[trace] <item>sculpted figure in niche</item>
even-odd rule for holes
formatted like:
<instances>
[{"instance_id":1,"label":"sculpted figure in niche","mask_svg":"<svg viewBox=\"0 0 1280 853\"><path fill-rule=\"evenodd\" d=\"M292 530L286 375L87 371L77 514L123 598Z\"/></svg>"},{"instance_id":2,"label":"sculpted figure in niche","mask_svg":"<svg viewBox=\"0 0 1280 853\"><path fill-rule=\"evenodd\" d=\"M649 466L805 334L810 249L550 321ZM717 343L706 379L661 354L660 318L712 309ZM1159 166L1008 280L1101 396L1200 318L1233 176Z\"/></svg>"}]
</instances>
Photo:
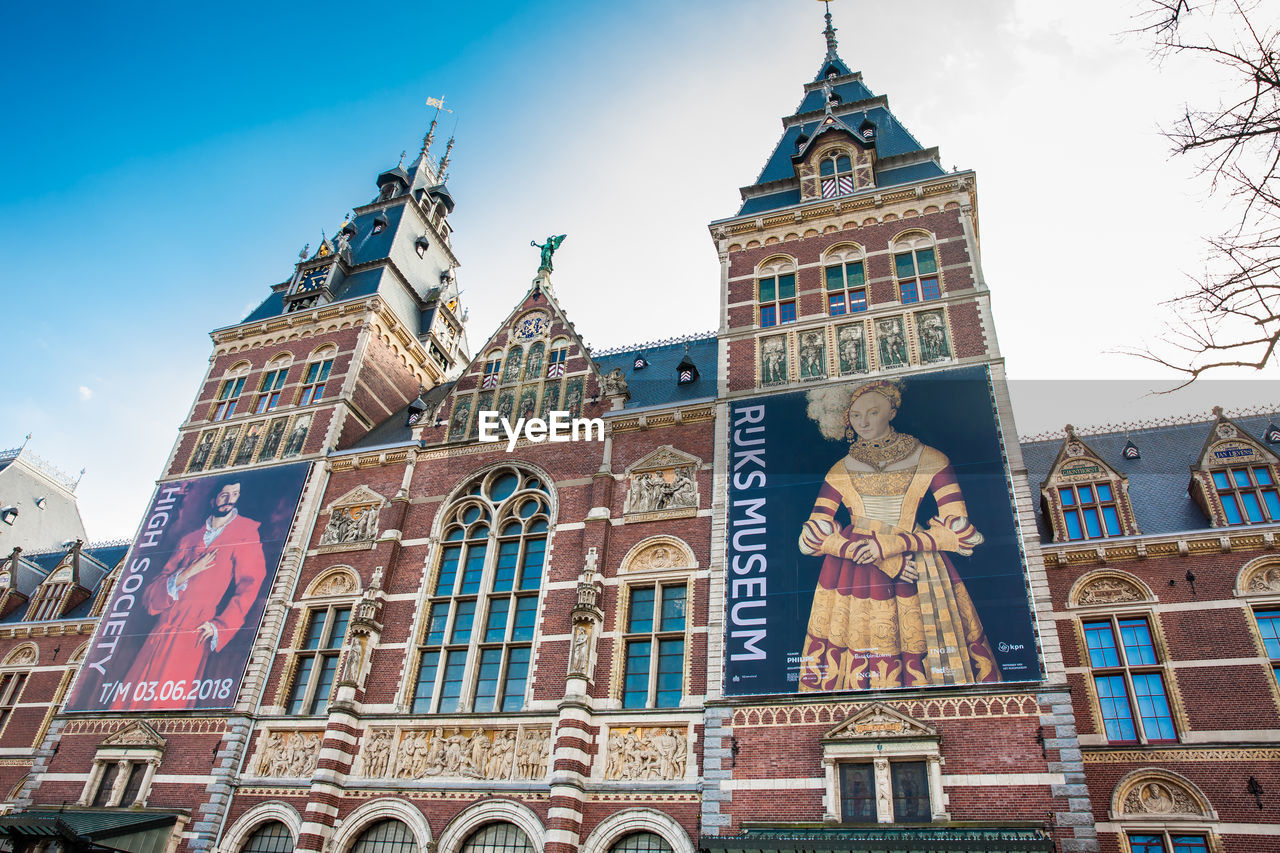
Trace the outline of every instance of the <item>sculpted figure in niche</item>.
<instances>
[{"instance_id":1,"label":"sculpted figure in niche","mask_svg":"<svg viewBox=\"0 0 1280 853\"><path fill-rule=\"evenodd\" d=\"M381 778L387 775L391 753L391 732L387 730L378 730L371 735L366 751L364 770L364 776L372 778Z\"/></svg>"},{"instance_id":2,"label":"sculpted figure in niche","mask_svg":"<svg viewBox=\"0 0 1280 853\"><path fill-rule=\"evenodd\" d=\"M856 387L844 416L845 437L851 441L848 454L832 466L799 535L800 552L823 558L805 637L799 691L832 691L1000 681L999 669L970 595L947 554L969 555L985 540L972 524L954 471L944 453L892 428L902 398L898 384L880 379ZM830 439L839 425L833 413L842 400L833 389L809 392L809 415ZM921 528L915 518L926 493L935 500L939 514Z\"/></svg>"},{"instance_id":3,"label":"sculpted figure in niche","mask_svg":"<svg viewBox=\"0 0 1280 853\"><path fill-rule=\"evenodd\" d=\"M891 318L886 320L878 321L876 325L879 345L880 366L888 368L904 365L908 362L908 355L901 318Z\"/></svg>"},{"instance_id":4,"label":"sculpted figure in niche","mask_svg":"<svg viewBox=\"0 0 1280 853\"><path fill-rule=\"evenodd\" d=\"M515 733L509 730L503 730L496 734L489 750L484 770L485 777L491 779L507 779L511 773L516 746L515 739Z\"/></svg>"},{"instance_id":5,"label":"sculpted figure in niche","mask_svg":"<svg viewBox=\"0 0 1280 853\"><path fill-rule=\"evenodd\" d=\"M761 358L762 362L762 384L779 384L787 382L786 346L785 339L781 337L765 339L762 344Z\"/></svg>"},{"instance_id":6,"label":"sculpted figure in niche","mask_svg":"<svg viewBox=\"0 0 1280 853\"><path fill-rule=\"evenodd\" d=\"M208 431L202 436L199 444L194 452L190 463L187 470L191 472L202 470L208 459L211 452L214 438L214 431Z\"/></svg>"},{"instance_id":7,"label":"sculpted figure in niche","mask_svg":"<svg viewBox=\"0 0 1280 853\"><path fill-rule=\"evenodd\" d=\"M279 447L284 431L286 424L286 418L279 418L272 421L269 427L259 457L259 461L269 459L274 457Z\"/></svg>"}]
</instances>

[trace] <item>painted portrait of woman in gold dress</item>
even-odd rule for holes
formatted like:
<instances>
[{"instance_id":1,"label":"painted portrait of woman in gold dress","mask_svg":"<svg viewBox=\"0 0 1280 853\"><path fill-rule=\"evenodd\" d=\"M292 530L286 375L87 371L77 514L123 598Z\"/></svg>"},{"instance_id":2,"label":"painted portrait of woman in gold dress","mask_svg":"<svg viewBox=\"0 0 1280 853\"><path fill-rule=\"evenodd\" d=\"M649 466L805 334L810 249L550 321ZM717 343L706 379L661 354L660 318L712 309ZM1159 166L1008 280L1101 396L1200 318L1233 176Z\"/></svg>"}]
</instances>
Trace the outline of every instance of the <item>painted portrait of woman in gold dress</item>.
<instances>
[{"instance_id":1,"label":"painted portrait of woman in gold dress","mask_svg":"<svg viewBox=\"0 0 1280 853\"><path fill-rule=\"evenodd\" d=\"M799 536L800 553L823 558L800 658L799 691L836 691L963 684L1001 681L1000 671L977 611L952 558L972 555L984 542L983 534L973 526L952 464L943 452L893 428L893 421L902 403L902 390L895 381L877 380L853 387L843 386L816 389L807 393L808 414L826 438L849 440L848 453L828 470ZM937 512L923 524L917 516L929 497Z\"/></svg>"}]
</instances>

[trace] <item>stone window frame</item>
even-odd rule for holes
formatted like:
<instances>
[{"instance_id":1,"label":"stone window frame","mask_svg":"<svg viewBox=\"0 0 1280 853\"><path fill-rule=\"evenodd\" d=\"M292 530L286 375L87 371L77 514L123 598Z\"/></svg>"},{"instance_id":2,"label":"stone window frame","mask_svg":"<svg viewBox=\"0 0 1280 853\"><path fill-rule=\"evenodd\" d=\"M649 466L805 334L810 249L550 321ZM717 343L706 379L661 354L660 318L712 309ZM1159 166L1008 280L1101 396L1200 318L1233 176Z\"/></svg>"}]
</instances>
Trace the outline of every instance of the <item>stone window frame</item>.
<instances>
[{"instance_id":1,"label":"stone window frame","mask_svg":"<svg viewBox=\"0 0 1280 853\"><path fill-rule=\"evenodd\" d=\"M288 685L281 697L286 716L323 716L327 711L327 702L335 695L339 678L339 662L345 649L357 601L344 596L338 600L311 600L300 613L295 640L291 647ZM315 649L302 648L308 629L319 614L323 614L322 634ZM331 658L333 662L332 678L328 692L328 700L318 695L320 674L324 666ZM307 682L300 695L294 696L299 687L303 662L308 659L315 660L307 676ZM337 613L345 608L346 614L341 637L336 637ZM301 702L299 711L295 713L291 709L295 702Z\"/></svg>"},{"instance_id":2,"label":"stone window frame","mask_svg":"<svg viewBox=\"0 0 1280 853\"><path fill-rule=\"evenodd\" d=\"M235 853L239 853L256 831L269 822L278 822L284 825L292 834L295 844L300 836L303 821L296 809L287 802L278 800L256 804L249 808L224 832L218 849Z\"/></svg>"},{"instance_id":3,"label":"stone window frame","mask_svg":"<svg viewBox=\"0 0 1280 853\"><path fill-rule=\"evenodd\" d=\"M288 654L284 677L279 686L276 703L279 713L289 716L318 716L307 714L291 715L289 710L301 660L306 657L330 651L326 649L306 650L302 647L313 613L321 611L331 612L336 608L349 607L348 626L344 634L350 635L350 622L354 615L362 593L359 575L351 566L336 565L322 571L308 585L302 596L294 601L293 608L299 615L292 637L287 647L280 649ZM347 636L343 636L335 656L340 658L347 645ZM304 700L304 708L315 698L310 693L313 688L309 683ZM334 696L339 679L336 675L329 695ZM312 679L317 670L312 669Z\"/></svg>"},{"instance_id":4,"label":"stone window frame","mask_svg":"<svg viewBox=\"0 0 1280 853\"><path fill-rule=\"evenodd\" d=\"M1094 733L1101 743L1127 745L1170 744L1183 743L1190 727L1176 682L1176 671L1168 665L1172 658L1152 596L1150 600L1125 604L1073 605L1080 664L1085 676L1088 700L1094 725ZM1134 669L1142 673L1157 672L1161 675L1166 699L1175 732L1174 740L1151 739L1146 734L1137 705L1131 676ZM1095 676L1098 669L1120 673L1124 679L1131 716L1137 737L1136 741L1113 741L1107 734ZM1116 667L1095 667L1091 664L1084 624L1109 621L1123 663ZM1132 665L1127 662L1127 655L1120 632L1119 620L1145 619L1158 663ZM1073 596L1081 586L1078 581L1072 592Z\"/></svg>"},{"instance_id":5,"label":"stone window frame","mask_svg":"<svg viewBox=\"0 0 1280 853\"><path fill-rule=\"evenodd\" d=\"M667 814L654 809L641 807L626 809L612 814L598 823L580 844L581 853L611 853L615 845L631 834L646 832L659 836L666 842L674 853L697 853L695 845L678 821Z\"/></svg>"},{"instance_id":6,"label":"stone window frame","mask_svg":"<svg viewBox=\"0 0 1280 853\"><path fill-rule=\"evenodd\" d=\"M753 280L753 295L755 322L757 329L778 328L798 322L800 318L799 303L799 262L793 257L784 254L771 256L757 264ZM780 291L780 278L789 275L793 277L793 294L788 298L782 298ZM761 283L768 279L774 280L774 294L772 299L762 299L760 290ZM788 304L794 309L792 318L783 320L782 315L782 307ZM767 308L773 308L772 322L765 324L764 317Z\"/></svg>"},{"instance_id":7,"label":"stone window frame","mask_svg":"<svg viewBox=\"0 0 1280 853\"><path fill-rule=\"evenodd\" d=\"M1219 817L1200 788L1187 777L1168 769L1147 767L1133 770L1120 779L1115 785L1107 817L1115 826L1121 853L1133 853L1129 838L1130 834L1159 834L1167 841L1169 836L1185 834L1204 836L1209 853L1223 853L1224 848L1216 829ZM1196 812L1175 813L1129 812L1127 800L1134 789L1154 783L1181 790L1196 807Z\"/></svg>"},{"instance_id":8,"label":"stone window frame","mask_svg":"<svg viewBox=\"0 0 1280 853\"><path fill-rule=\"evenodd\" d=\"M1273 677L1269 679L1273 700L1280 710L1280 657L1271 657L1268 653L1258 617L1259 612L1280 614L1280 559L1273 555L1267 555L1248 561L1238 572L1234 593L1237 598L1241 598L1248 615L1249 628L1255 644L1260 662L1272 672Z\"/></svg>"},{"instance_id":9,"label":"stone window frame","mask_svg":"<svg viewBox=\"0 0 1280 853\"><path fill-rule=\"evenodd\" d=\"M4 736L8 725L19 705L28 683L32 669L39 664L39 649L35 643L25 642L9 652L0 666L0 739Z\"/></svg>"},{"instance_id":10,"label":"stone window frame","mask_svg":"<svg viewBox=\"0 0 1280 853\"><path fill-rule=\"evenodd\" d=\"M890 767L895 762L924 762L930 806L930 823L950 821L951 817L946 810L948 799L943 786L941 769L945 761L940 748L940 736L936 730L884 706L871 705L830 731L822 739L822 763L824 775L823 801L824 811L823 820L828 823L842 824L840 765L873 764L877 805L876 824L893 824ZM903 734L871 736L863 740L839 740L839 733L878 709L880 714L899 719L903 725ZM879 805L881 799L878 794L881 784L889 784L888 815Z\"/></svg>"},{"instance_id":11,"label":"stone window frame","mask_svg":"<svg viewBox=\"0 0 1280 853\"><path fill-rule=\"evenodd\" d=\"M382 820L394 819L406 824L415 838L421 850L441 850L425 817L419 809L406 799L383 797L364 803L338 822L329 849L341 853L349 853L364 831Z\"/></svg>"},{"instance_id":12,"label":"stone window frame","mask_svg":"<svg viewBox=\"0 0 1280 853\"><path fill-rule=\"evenodd\" d=\"M923 229L913 228L895 235L889 242L890 263L894 284L894 302L903 305L917 305L940 300L946 293L937 237L931 232ZM931 274L920 272L918 252L928 248L933 251L935 271ZM897 256L910 252L914 274L911 278L899 277ZM923 281L931 277L936 278L937 296L925 296ZM910 283L914 285L916 298L909 301L903 299L903 283Z\"/></svg>"},{"instance_id":13,"label":"stone window frame","mask_svg":"<svg viewBox=\"0 0 1280 853\"><path fill-rule=\"evenodd\" d=\"M1224 415L1221 407L1214 407L1216 420L1210 427L1200 454L1191 468L1192 480L1189 491L1193 500L1202 510L1213 528L1245 529L1256 526L1280 525L1280 515L1273 506L1269 508L1262 492L1280 492L1280 458L1245 430ZM1239 522L1229 521L1222 497L1224 493L1237 495L1243 492L1255 492L1259 498L1264 520L1252 521L1245 517ZM1250 487L1238 487L1232 473L1241 468L1247 469L1254 485ZM1255 469L1266 469L1271 484L1265 486L1257 485ZM1219 488L1213 476L1225 472L1229 486L1225 489ZM1242 458L1232 462L1230 454L1239 454L1243 448L1252 451L1252 459ZM1214 459L1221 454L1226 458ZM1243 508L1237 503L1238 511Z\"/></svg>"},{"instance_id":14,"label":"stone window frame","mask_svg":"<svg viewBox=\"0 0 1280 853\"><path fill-rule=\"evenodd\" d=\"M692 678L690 652L697 629L691 614L695 613L697 580L702 570L690 545L681 538L668 534L658 534L647 537L634 545L623 558L614 581L617 590L612 632L606 632L601 638L613 640L614 656L608 707L623 710L626 671L628 636L632 636L628 631L632 589L675 586L683 583L685 587L685 624L683 636L682 690L680 702L675 706L657 706L653 680L657 670L651 672L651 694L642 710L676 711L701 702L701 697L689 692ZM666 567L646 567L639 561L655 546L665 546L677 552L682 565ZM655 626L654 636L666 632L657 631Z\"/></svg>"},{"instance_id":15,"label":"stone window frame","mask_svg":"<svg viewBox=\"0 0 1280 853\"><path fill-rule=\"evenodd\" d=\"M248 360L240 360L225 371L216 391L206 419L211 422L223 422L235 416L239 400L243 394L244 386L253 367Z\"/></svg>"},{"instance_id":16,"label":"stone window frame","mask_svg":"<svg viewBox=\"0 0 1280 853\"><path fill-rule=\"evenodd\" d=\"M1100 542L1106 539L1140 534L1128 490L1128 479L1094 452L1085 441L1075 435L1074 428L1068 425L1065 438L1048 476L1041 486L1042 511L1052 531L1054 543L1075 543ZM1095 505L1115 504L1120 530L1116 534L1105 533L1100 537L1090 537L1085 526L1083 539L1070 539L1060 489L1066 487L1091 486L1095 495L1098 484L1107 485L1113 495L1110 502L1095 501ZM1090 465L1098 468L1099 472L1086 472L1091 476L1078 478L1069 473L1063 474L1073 465ZM1105 522L1100 519L1100 523L1105 527Z\"/></svg>"},{"instance_id":17,"label":"stone window frame","mask_svg":"<svg viewBox=\"0 0 1280 853\"><path fill-rule=\"evenodd\" d=\"M533 811L523 804L512 800L490 799L473 805L463 810L441 831L434 847L435 853L459 853L473 834L487 825L495 823L510 823L524 832L536 853L544 853L547 829ZM335 845L335 849L346 850Z\"/></svg>"},{"instance_id":18,"label":"stone window frame","mask_svg":"<svg viewBox=\"0 0 1280 853\"><path fill-rule=\"evenodd\" d=\"M306 360L293 403L298 406L306 406L315 404L325 399L325 393L329 386L333 366L338 354L337 344L326 344L311 351Z\"/></svg>"},{"instance_id":19,"label":"stone window frame","mask_svg":"<svg viewBox=\"0 0 1280 853\"><path fill-rule=\"evenodd\" d=\"M487 505L489 514L486 548L480 573L480 589L473 595L477 604L468 641L457 713L471 713L479 680L481 650L500 646L503 651L500 681L505 682L510 649L527 646L530 650L522 709L528 707L537 663L535 654L541 638L541 620L546 599L548 567L550 563L559 502L552 477L541 468L523 460L510 462L500 461L467 475L441 503L433 524L427 572L418 602L418 621L411 634L412 677L403 679L400 705L412 713L454 713L438 711L443 695L443 654L439 660L429 702L430 711L413 711L424 655L429 646L442 652L463 644L448 642L456 612L453 606L459 598L472 598L472 593L435 594L446 549L445 532L468 506ZM523 499L538 494L546 507L525 520L530 523L545 515L542 576L535 595L532 590L520 590L516 580L507 600L535 598L533 634L529 641L509 639L491 642L483 640L489 602L506 594L493 588L501 542L512 539L497 527L515 520L507 509L514 513ZM427 644L432 602L449 600L445 642ZM522 480L514 492L495 504L483 493L503 471L515 472ZM523 562L526 541L537 537L537 531L519 533L518 566ZM495 701L500 708L504 684L500 682ZM530 491L526 484L533 479L540 483L537 492ZM458 582L464 566L458 566ZM510 713L494 709L495 714ZM476 541L465 538L458 542Z\"/></svg>"},{"instance_id":20,"label":"stone window frame","mask_svg":"<svg viewBox=\"0 0 1280 853\"><path fill-rule=\"evenodd\" d=\"M284 391L288 383L288 376L293 364L292 353L282 352L271 358L264 366L261 378L256 389L257 393L253 414L265 414L274 411L284 402Z\"/></svg>"},{"instance_id":21,"label":"stone window frame","mask_svg":"<svg viewBox=\"0 0 1280 853\"><path fill-rule=\"evenodd\" d=\"M162 741L153 745L109 745L110 737L96 749L91 770L77 805L90 806L95 801L110 766L114 763L118 768L103 808L117 808L145 807L155 775L163 757L164 746ZM138 790L132 802L123 802L124 795L134 768L140 764L143 768Z\"/></svg>"}]
</instances>

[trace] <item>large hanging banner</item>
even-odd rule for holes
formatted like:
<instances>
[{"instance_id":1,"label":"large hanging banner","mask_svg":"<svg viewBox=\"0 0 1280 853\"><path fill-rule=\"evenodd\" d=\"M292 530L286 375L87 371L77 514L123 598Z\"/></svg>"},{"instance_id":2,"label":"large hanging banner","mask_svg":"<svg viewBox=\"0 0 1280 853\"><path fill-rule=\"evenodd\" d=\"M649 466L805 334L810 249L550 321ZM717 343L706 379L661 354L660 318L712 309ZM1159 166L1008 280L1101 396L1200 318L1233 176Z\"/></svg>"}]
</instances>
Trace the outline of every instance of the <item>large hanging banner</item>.
<instances>
[{"instance_id":1,"label":"large hanging banner","mask_svg":"<svg viewBox=\"0 0 1280 853\"><path fill-rule=\"evenodd\" d=\"M236 697L308 472L309 462L169 482L160 485L91 642L66 711L140 711L232 708Z\"/></svg>"},{"instance_id":2,"label":"large hanging banner","mask_svg":"<svg viewBox=\"0 0 1280 853\"><path fill-rule=\"evenodd\" d=\"M725 694L738 695L874 690L1039 680L1040 674L1025 569L989 374L980 366L899 379L824 384L809 391L764 396L733 402L730 408L728 565L726 575Z\"/></svg>"}]
</instances>

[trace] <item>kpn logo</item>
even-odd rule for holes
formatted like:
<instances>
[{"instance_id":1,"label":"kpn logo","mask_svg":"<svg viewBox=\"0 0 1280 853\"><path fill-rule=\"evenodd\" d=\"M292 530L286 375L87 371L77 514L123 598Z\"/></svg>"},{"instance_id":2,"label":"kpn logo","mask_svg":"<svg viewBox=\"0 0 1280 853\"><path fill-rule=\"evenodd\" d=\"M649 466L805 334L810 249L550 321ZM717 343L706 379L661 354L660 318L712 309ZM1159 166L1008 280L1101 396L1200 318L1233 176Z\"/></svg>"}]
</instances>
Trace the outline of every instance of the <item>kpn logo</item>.
<instances>
[{"instance_id":1,"label":"kpn logo","mask_svg":"<svg viewBox=\"0 0 1280 853\"><path fill-rule=\"evenodd\" d=\"M506 439L508 452L512 452L521 436L533 443L552 442L603 441L605 436L605 425L601 418L573 418L568 411L552 411L549 418L518 418L513 426L509 420L496 411L483 410L479 412L478 435L480 442L493 443Z\"/></svg>"}]
</instances>

